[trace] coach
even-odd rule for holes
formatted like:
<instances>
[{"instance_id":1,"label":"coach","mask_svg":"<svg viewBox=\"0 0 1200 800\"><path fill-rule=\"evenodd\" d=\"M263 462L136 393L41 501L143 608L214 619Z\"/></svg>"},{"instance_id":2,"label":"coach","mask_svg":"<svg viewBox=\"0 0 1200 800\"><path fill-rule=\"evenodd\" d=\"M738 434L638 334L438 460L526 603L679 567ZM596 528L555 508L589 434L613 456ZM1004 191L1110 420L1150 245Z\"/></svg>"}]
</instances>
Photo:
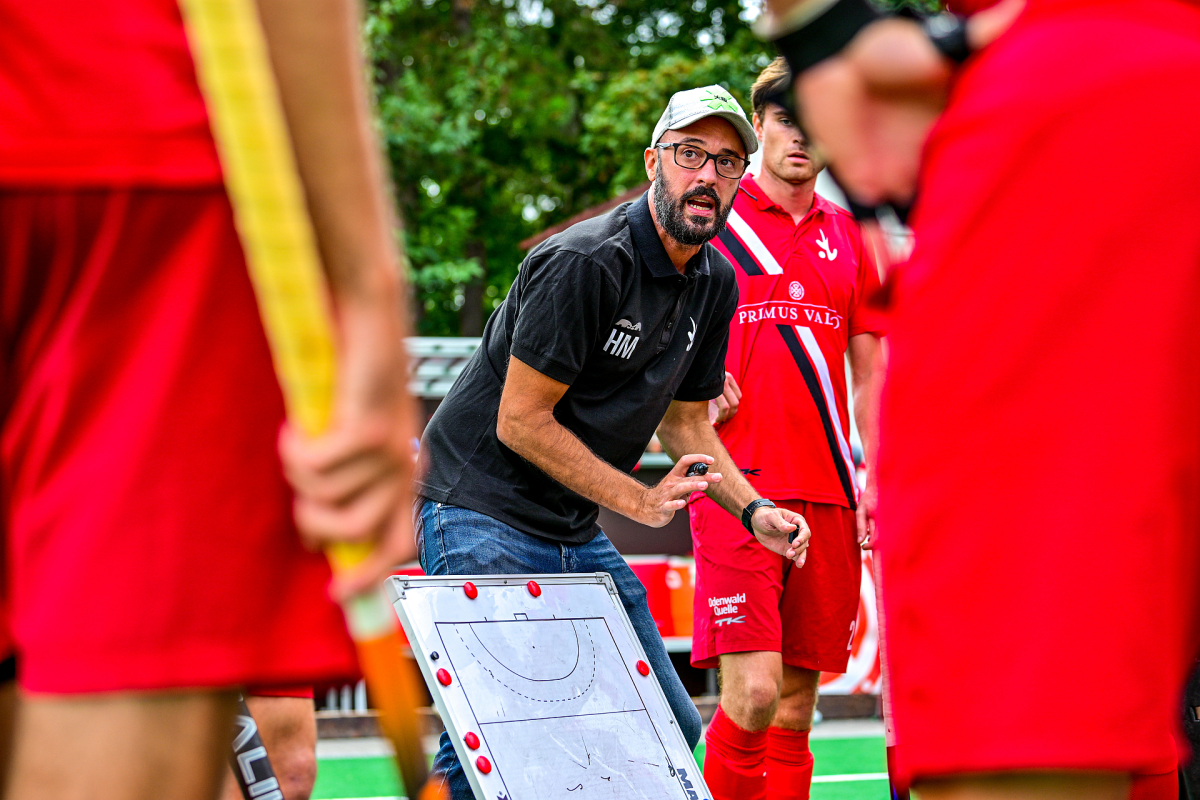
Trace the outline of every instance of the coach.
<instances>
[{"instance_id":1,"label":"coach","mask_svg":"<svg viewBox=\"0 0 1200 800\"><path fill-rule=\"evenodd\" d=\"M483 342L427 427L422 444L423 478L417 485L417 532L421 563L428 574L610 573L689 746L699 741L700 718L672 667L645 601L645 590L596 523L599 504L653 528L666 525L692 492L705 491L731 513L744 517L764 545L802 565L809 532L803 518L760 499L733 464L708 421L708 401L722 393L729 326L738 299L731 264L707 243L722 230L749 155L757 149L756 136L736 100L718 85L675 93L660 119L644 155L647 175L655 182L645 196L553 236L528 255L507 298L485 327ZM656 429L666 449L678 458L676 467L656 486L645 486L629 475ZM467 800L472 792L445 733L434 769L445 774L455 800ZM696 461L713 466L705 477L686 477L685 470ZM791 546L786 533L800 532Z\"/></svg>"}]
</instances>

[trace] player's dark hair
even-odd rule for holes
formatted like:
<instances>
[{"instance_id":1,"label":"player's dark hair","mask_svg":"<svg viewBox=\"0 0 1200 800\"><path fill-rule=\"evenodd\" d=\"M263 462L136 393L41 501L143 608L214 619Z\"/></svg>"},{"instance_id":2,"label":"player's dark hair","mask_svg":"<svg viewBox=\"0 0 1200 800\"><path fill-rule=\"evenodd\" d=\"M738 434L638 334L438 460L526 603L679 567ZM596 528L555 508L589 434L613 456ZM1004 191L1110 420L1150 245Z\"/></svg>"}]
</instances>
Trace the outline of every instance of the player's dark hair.
<instances>
[{"instance_id":1,"label":"player's dark hair","mask_svg":"<svg viewBox=\"0 0 1200 800\"><path fill-rule=\"evenodd\" d=\"M751 89L751 100L753 113L761 119L765 118L766 105L775 104L783 106L790 114L794 114L794 101L792 97L792 76L785 59L780 56L771 61L758 76Z\"/></svg>"}]
</instances>

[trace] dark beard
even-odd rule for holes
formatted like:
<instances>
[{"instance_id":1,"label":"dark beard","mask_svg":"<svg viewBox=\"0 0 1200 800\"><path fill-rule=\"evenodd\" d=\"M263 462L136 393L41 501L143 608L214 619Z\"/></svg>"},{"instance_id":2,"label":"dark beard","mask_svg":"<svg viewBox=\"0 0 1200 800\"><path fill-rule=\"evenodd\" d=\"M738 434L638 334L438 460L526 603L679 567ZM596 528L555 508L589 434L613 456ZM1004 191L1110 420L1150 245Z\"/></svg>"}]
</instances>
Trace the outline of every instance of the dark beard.
<instances>
[{"instance_id":1,"label":"dark beard","mask_svg":"<svg viewBox=\"0 0 1200 800\"><path fill-rule=\"evenodd\" d=\"M713 189L706 187L698 187L686 193L677 200L669 194L663 176L663 171L659 169L655 178L654 193L655 212L659 223L670 237L682 246L695 246L705 244L724 230L733 203L722 207L719 197ZM685 204L690 198L704 196L713 201L716 214L710 223L698 225L687 220L685 216Z\"/></svg>"}]
</instances>

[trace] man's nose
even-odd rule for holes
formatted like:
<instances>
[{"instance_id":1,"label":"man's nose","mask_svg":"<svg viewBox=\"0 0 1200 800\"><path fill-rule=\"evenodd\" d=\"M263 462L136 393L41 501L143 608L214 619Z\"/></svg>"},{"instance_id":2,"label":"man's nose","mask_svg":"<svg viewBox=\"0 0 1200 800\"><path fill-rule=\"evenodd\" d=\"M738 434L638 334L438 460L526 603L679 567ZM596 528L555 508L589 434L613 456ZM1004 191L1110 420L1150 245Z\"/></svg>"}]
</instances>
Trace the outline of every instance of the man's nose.
<instances>
[{"instance_id":1,"label":"man's nose","mask_svg":"<svg viewBox=\"0 0 1200 800\"><path fill-rule=\"evenodd\" d=\"M716 184L720 176L716 170L716 164L714 160L708 159L697 173L697 177L702 183L711 184Z\"/></svg>"}]
</instances>

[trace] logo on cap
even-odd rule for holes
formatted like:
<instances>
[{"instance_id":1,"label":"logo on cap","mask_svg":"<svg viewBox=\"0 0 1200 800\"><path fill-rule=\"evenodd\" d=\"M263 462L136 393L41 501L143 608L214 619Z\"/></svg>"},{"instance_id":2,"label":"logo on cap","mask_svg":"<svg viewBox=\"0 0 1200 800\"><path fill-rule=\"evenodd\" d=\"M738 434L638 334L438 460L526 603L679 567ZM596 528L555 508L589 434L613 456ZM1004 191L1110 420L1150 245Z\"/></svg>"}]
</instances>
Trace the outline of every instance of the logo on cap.
<instances>
[{"instance_id":1,"label":"logo on cap","mask_svg":"<svg viewBox=\"0 0 1200 800\"><path fill-rule=\"evenodd\" d=\"M708 108L714 111L724 111L738 113L739 109L732 97L727 92L708 89L707 96L701 101L707 103Z\"/></svg>"}]
</instances>

